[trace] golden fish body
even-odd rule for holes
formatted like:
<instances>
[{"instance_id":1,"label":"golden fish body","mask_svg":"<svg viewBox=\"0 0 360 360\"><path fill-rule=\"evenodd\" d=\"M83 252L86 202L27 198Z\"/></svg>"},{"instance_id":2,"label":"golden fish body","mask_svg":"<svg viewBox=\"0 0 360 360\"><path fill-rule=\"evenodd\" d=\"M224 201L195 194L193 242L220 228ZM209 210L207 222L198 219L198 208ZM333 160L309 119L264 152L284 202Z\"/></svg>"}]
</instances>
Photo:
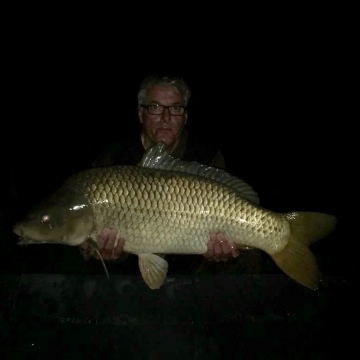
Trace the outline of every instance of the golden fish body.
<instances>
[{"instance_id":1,"label":"golden fish body","mask_svg":"<svg viewBox=\"0 0 360 360\"><path fill-rule=\"evenodd\" d=\"M334 216L321 213L307 212L298 212L281 214L270 211L259 206L257 195L249 185L221 170L194 163L188 163L172 157L166 152L163 144L159 144L147 151L139 165L135 166L117 166L93 168L71 176L40 208L31 211L28 219L15 225L13 231L23 239L19 243L57 243L69 245L79 245L90 238L96 241L101 231L107 227L116 228L120 237L125 239L125 251L138 255L140 271L144 280L150 288L155 289L162 285L166 277L168 264L166 260L155 254L202 254L206 252L210 233L220 232L240 247L258 248L268 253L282 270L296 281L312 289L317 289L321 276L315 259L308 246L315 241L327 236L335 227L336 220Z\"/></svg>"},{"instance_id":2,"label":"golden fish body","mask_svg":"<svg viewBox=\"0 0 360 360\"><path fill-rule=\"evenodd\" d=\"M286 244L287 235L290 231L288 222L278 215L254 205L240 196L232 189L210 180L191 175L164 170L156 170L130 166L90 169L79 182L85 184L84 192L93 211L96 236L105 226L117 228L122 237L126 240L124 250L135 254L148 253L201 254L206 252L210 232L221 232L229 239L240 245L259 248L269 253L281 250Z\"/></svg>"}]
</instances>

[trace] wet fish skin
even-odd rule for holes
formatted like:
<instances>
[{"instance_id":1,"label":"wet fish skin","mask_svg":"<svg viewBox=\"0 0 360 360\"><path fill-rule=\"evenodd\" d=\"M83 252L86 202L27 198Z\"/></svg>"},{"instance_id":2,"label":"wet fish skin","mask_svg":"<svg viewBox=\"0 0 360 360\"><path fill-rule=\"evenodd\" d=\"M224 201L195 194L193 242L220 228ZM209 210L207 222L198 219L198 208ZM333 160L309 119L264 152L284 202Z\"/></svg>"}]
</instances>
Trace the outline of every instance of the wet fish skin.
<instances>
[{"instance_id":1,"label":"wet fish skin","mask_svg":"<svg viewBox=\"0 0 360 360\"><path fill-rule=\"evenodd\" d=\"M166 152L161 143L146 152L140 164L136 166L111 166L88 169L72 176L41 206L31 211L26 220L15 224L13 231L21 237L19 244L42 243L55 243L67 245L79 245L91 237L95 242L101 231L106 227L115 228L125 241L124 251L138 255L141 274L147 285L152 289L160 288L166 277L168 266L166 260L155 254L202 254L206 252L209 233L220 232L241 247L258 248L268 253L279 267L289 276L301 284L311 289L317 289L322 278L316 259L308 247L314 242L329 235L335 229L336 219L333 215L313 212L295 212L283 214L273 212L258 205L258 197L251 187L223 171L175 159Z\"/></svg>"}]
</instances>

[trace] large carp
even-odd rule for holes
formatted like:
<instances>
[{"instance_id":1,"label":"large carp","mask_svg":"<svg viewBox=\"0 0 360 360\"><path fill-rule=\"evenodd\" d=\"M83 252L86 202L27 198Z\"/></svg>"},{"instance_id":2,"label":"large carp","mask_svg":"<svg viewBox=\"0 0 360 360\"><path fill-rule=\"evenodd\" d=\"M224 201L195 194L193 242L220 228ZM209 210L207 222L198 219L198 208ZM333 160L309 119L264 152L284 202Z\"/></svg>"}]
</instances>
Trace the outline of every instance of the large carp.
<instances>
[{"instance_id":1,"label":"large carp","mask_svg":"<svg viewBox=\"0 0 360 360\"><path fill-rule=\"evenodd\" d=\"M54 243L77 246L89 239L96 241L101 231L106 227L115 228L125 241L124 251L137 255L142 278L151 289L158 289L163 283L167 274L168 262L157 254L202 254L206 252L210 233L219 231L241 248L247 247L260 249L270 255L280 269L297 282L311 289L317 289L321 280L321 276L316 259L308 247L314 242L329 235L335 227L336 218L328 214L313 212L276 213L261 207L256 193L248 184L224 171L193 162L186 162L172 157L165 149L164 144L158 144L147 150L141 162L135 166L109 166L93 168L78 173L72 176L50 197L31 211L24 221L15 224L13 230L20 237L19 244L46 243Z\"/></svg>"}]
</instances>

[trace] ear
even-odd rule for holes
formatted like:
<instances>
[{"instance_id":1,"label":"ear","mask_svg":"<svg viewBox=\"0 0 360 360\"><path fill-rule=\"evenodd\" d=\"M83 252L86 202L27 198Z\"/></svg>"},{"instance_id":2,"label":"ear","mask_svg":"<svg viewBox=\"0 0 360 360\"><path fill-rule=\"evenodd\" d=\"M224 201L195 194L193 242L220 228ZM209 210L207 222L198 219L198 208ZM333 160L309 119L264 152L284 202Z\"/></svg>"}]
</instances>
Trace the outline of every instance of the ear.
<instances>
[{"instance_id":1,"label":"ear","mask_svg":"<svg viewBox=\"0 0 360 360\"><path fill-rule=\"evenodd\" d=\"M189 113L185 112L184 117L184 125L188 124L187 123L188 114Z\"/></svg>"},{"instance_id":2,"label":"ear","mask_svg":"<svg viewBox=\"0 0 360 360\"><path fill-rule=\"evenodd\" d=\"M138 112L138 116L140 123L143 123L143 109L139 107Z\"/></svg>"}]
</instances>

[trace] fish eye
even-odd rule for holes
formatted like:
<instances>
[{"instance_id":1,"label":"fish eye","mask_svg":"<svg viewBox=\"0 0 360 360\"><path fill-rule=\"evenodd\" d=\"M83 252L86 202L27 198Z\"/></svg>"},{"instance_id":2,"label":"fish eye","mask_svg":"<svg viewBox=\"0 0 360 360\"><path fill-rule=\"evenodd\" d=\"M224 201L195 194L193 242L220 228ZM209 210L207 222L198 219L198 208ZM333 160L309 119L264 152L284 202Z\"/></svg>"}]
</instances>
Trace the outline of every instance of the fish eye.
<instances>
[{"instance_id":1,"label":"fish eye","mask_svg":"<svg viewBox=\"0 0 360 360\"><path fill-rule=\"evenodd\" d=\"M48 222L50 218L48 214L44 213L45 214L41 214L41 221L42 223L46 223Z\"/></svg>"}]
</instances>

